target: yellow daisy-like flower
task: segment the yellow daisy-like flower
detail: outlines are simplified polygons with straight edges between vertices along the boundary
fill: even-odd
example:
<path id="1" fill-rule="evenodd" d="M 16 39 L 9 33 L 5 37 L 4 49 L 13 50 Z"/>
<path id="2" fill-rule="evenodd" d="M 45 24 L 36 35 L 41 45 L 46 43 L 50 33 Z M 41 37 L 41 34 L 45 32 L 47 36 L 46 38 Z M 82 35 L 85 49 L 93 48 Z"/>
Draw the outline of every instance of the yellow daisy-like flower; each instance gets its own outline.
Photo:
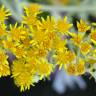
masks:
<path id="1" fill-rule="evenodd" d="M 12 39 L 17 41 L 20 40 L 25 39 L 26 29 L 22 26 L 24 25 L 22 25 L 18 27 L 17 26 L 17 22 L 13 28 L 11 24 L 10 27 L 10 32 Z"/>
<path id="2" fill-rule="evenodd" d="M 5 24 L 1 24 L 0 22 L 0 36 L 4 36 L 6 33 L 6 25 Z"/>
<path id="3" fill-rule="evenodd" d="M 42 44 L 41 42 L 41 47 L 45 49 L 51 50 L 53 42 L 52 43 L 52 39 L 51 41 L 48 37 L 47 39 L 43 40 Z"/>
<path id="4" fill-rule="evenodd" d="M 5 10 L 5 7 L 3 5 L 0 9 L 0 22 L 5 22 L 3 21 L 9 18 L 7 17 L 11 15 L 11 13 L 9 11 L 9 9 Z"/>
<path id="5" fill-rule="evenodd" d="M 47 56 L 48 52 L 48 51 L 41 47 L 39 49 L 38 47 L 35 51 L 35 55 L 38 57 L 43 57 L 43 58 Z"/>
<path id="6" fill-rule="evenodd" d="M 84 43 L 83 41 L 80 45 L 80 49 L 83 54 L 87 54 L 90 50 L 92 47 L 90 43 L 89 45 L 89 43 L 85 41 Z"/>
<path id="7" fill-rule="evenodd" d="M 44 18 L 40 18 L 43 20 L 40 22 L 39 23 L 39 28 L 46 31 L 51 32 L 49 31 L 54 31 L 55 25 L 55 21 L 54 17 L 47 16 L 46 21 Z"/>
<path id="8" fill-rule="evenodd" d="M 15 49 L 15 45 L 10 37 L 8 37 L 7 40 L 3 40 L 3 42 L 2 40 L 4 48 L 11 51 L 11 52 L 15 51 L 16 47 Z"/>
<path id="9" fill-rule="evenodd" d="M 80 18 L 80 22 L 81 23 L 77 22 L 77 27 L 79 32 L 85 32 L 87 31 L 92 27 L 88 25 L 87 26 L 86 22 L 81 19 Z"/>
<path id="10" fill-rule="evenodd" d="M 85 63 L 83 59 L 79 59 L 79 61 L 77 65 L 76 66 L 76 75 L 80 75 L 85 73 Z"/>
<path id="11" fill-rule="evenodd" d="M 46 39 L 47 35 L 46 37 L 46 32 L 39 30 L 35 32 L 33 32 L 33 39 L 40 44 L 42 42 Z"/>
<path id="12" fill-rule="evenodd" d="M 63 20 L 58 20 L 57 25 L 57 30 L 63 34 L 68 34 L 67 31 L 68 33 L 69 29 L 74 25 L 67 22 L 67 16 L 65 16 Z"/>
<path id="13" fill-rule="evenodd" d="M 81 41 L 82 43 L 83 36 L 80 34 L 73 34 L 72 38 L 71 39 L 73 43 L 77 46 L 80 46 Z"/>
<path id="14" fill-rule="evenodd" d="M 67 59 L 69 63 L 75 60 L 76 58 L 76 57 L 75 53 L 71 51 L 67 51 L 66 54 L 66 59 Z"/>
<path id="15" fill-rule="evenodd" d="M 21 47 L 15 47 L 16 49 L 15 48 L 14 53 L 17 58 L 21 58 L 26 56 L 26 52 L 23 47 L 19 46 Z"/>
<path id="16" fill-rule="evenodd" d="M 53 48 L 57 51 L 64 51 L 66 49 L 65 45 L 66 47 L 67 40 L 66 39 L 62 40 L 58 37 L 57 36 L 54 40 L 53 44 Z"/>
<path id="17" fill-rule="evenodd" d="M 38 25 L 38 21 L 36 16 L 32 15 L 25 15 L 27 16 L 23 16 L 23 20 L 22 23 L 26 24 L 31 27 L 37 26 Z"/>
<path id="18" fill-rule="evenodd" d="M 67 66 L 66 70 L 69 75 L 75 75 L 76 73 L 76 65 L 72 64 L 68 65 L 70 66 Z"/>
<path id="19" fill-rule="evenodd" d="M 16 60 L 13 62 L 12 71 L 12 76 L 14 79 L 15 84 L 19 87 L 20 87 L 20 91 L 24 91 L 25 90 L 30 89 L 30 85 L 33 85 L 34 80 L 33 79 L 32 72 L 31 74 L 32 70 L 30 70 L 30 66 L 28 65 L 27 64 L 24 59 L 18 59 L 20 60 Z"/>
<path id="20" fill-rule="evenodd" d="M 40 8 L 42 7 L 38 4 L 37 4 L 33 3 L 35 4 L 30 4 L 30 5 L 24 8 L 25 9 L 25 13 L 28 14 L 32 15 L 36 15 L 40 13 Z"/>
<path id="21" fill-rule="evenodd" d="M 96 44 L 96 30 L 92 30 L 90 34 L 91 41 Z"/>
<path id="22" fill-rule="evenodd" d="M 68 52 L 64 51 L 66 52 L 58 52 L 58 54 L 53 56 L 56 60 L 56 64 L 59 65 L 59 69 L 61 69 L 63 66 L 63 64 L 65 68 L 67 66 L 65 65 L 69 62 L 68 61 L 66 54 Z"/>
<path id="23" fill-rule="evenodd" d="M 43 77 L 47 77 L 51 74 L 52 70 L 52 64 L 48 63 L 45 59 L 40 59 L 42 60 L 38 61 L 38 74 L 40 75 L 40 79 L 45 78 Z"/>
<path id="24" fill-rule="evenodd" d="M 6 76 L 10 75 L 10 69 L 8 61 L 7 62 L 8 57 L 1 49 L 0 54 L 0 78 L 2 76 Z"/>

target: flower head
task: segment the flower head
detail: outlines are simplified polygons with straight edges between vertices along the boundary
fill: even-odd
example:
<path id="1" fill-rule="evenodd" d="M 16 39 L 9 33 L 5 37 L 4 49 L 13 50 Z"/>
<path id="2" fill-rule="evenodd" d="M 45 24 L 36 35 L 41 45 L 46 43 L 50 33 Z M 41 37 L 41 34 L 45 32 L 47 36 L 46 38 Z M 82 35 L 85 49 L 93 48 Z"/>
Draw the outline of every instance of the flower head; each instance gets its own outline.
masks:
<path id="1" fill-rule="evenodd" d="M 2 76 L 6 76 L 10 75 L 10 69 L 8 61 L 7 62 L 8 56 L 2 51 L 4 50 L 0 51 L 0 78 Z"/>
<path id="2" fill-rule="evenodd" d="M 19 88 L 20 86 L 20 90 L 23 91 L 29 89 L 30 89 L 30 85 L 34 85 L 33 84 L 34 81 L 33 76 L 31 72 L 33 70 L 30 70 L 30 66 L 28 66 L 28 65 L 25 61 L 24 59 L 18 59 L 20 60 L 16 60 L 13 62 L 12 71 L 12 76 L 14 79 L 15 83 Z"/>
<path id="3" fill-rule="evenodd" d="M 57 25 L 57 30 L 63 34 L 68 34 L 66 33 L 70 30 L 69 29 L 74 25 L 67 22 L 67 17 L 65 16 L 63 20 L 58 20 Z"/>
<path id="4" fill-rule="evenodd" d="M 11 14 L 8 9 L 6 11 L 4 6 L 3 5 L 0 9 L 0 22 L 5 22 L 3 21 L 9 18 L 7 17 L 11 15 Z"/>
<path id="5" fill-rule="evenodd" d="M 84 32 L 88 31 L 91 27 L 90 26 L 86 24 L 86 22 L 81 19 L 80 18 L 80 22 L 81 23 L 77 22 L 77 27 L 79 32 Z"/>
<path id="6" fill-rule="evenodd" d="M 39 74 L 41 79 L 45 77 L 47 77 L 51 74 L 52 70 L 52 64 L 48 63 L 46 60 L 42 59 L 38 62 L 38 74 Z"/>
<path id="7" fill-rule="evenodd" d="M 90 34 L 91 41 L 96 44 L 96 30 L 92 30 Z"/>
<path id="8" fill-rule="evenodd" d="M 80 45 L 81 52 L 84 54 L 86 54 L 90 51 L 91 47 L 91 46 L 92 45 L 87 42 L 82 42 Z"/>

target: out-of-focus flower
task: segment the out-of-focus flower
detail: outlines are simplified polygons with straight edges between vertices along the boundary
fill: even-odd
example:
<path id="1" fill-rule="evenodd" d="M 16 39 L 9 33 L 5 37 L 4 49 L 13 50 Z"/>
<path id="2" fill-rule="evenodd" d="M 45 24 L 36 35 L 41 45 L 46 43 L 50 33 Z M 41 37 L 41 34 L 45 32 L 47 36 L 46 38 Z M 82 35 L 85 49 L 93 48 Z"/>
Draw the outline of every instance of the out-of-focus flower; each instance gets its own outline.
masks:
<path id="1" fill-rule="evenodd" d="M 87 54 L 90 50 L 91 48 L 91 44 L 90 44 L 87 42 L 82 42 L 80 46 L 81 51 L 83 54 Z"/>
<path id="2" fill-rule="evenodd" d="M 87 31 L 92 27 L 88 25 L 87 26 L 86 22 L 81 19 L 80 18 L 80 22 L 77 22 L 77 27 L 79 32 L 85 32 Z"/>
<path id="3" fill-rule="evenodd" d="M 0 9 L 0 23 L 5 22 L 3 21 L 9 18 L 7 17 L 11 15 L 11 14 L 8 8 L 6 11 L 4 6 L 3 5 Z"/>
<path id="4" fill-rule="evenodd" d="M 2 76 L 6 76 L 10 75 L 10 69 L 8 61 L 7 62 L 8 57 L 3 51 L 2 49 L 0 52 L 0 78 Z"/>
<path id="5" fill-rule="evenodd" d="M 91 39 L 92 42 L 96 44 L 96 30 L 92 30 L 90 35 Z"/>

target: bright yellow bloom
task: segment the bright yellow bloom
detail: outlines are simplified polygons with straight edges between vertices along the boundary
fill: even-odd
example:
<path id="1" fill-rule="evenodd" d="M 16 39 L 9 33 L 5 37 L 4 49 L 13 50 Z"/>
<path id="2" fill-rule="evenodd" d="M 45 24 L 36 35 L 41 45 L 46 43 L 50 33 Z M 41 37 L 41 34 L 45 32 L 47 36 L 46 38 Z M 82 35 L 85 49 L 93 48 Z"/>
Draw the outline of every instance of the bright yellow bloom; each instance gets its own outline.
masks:
<path id="1" fill-rule="evenodd" d="M 37 4 L 30 4 L 30 5 L 24 8 L 25 9 L 25 13 L 28 14 L 32 15 L 36 15 L 41 12 L 40 11 L 41 6 Z M 32 18 L 31 17 L 31 19 L 32 19 Z"/>
<path id="2" fill-rule="evenodd" d="M 10 37 L 9 36 L 7 40 L 4 40 L 2 41 L 5 49 L 7 49 L 13 52 L 15 49 L 15 45 Z"/>
<path id="3" fill-rule="evenodd" d="M 47 32 L 46 34 L 48 37 L 47 38 L 51 39 L 49 40 L 54 40 L 56 37 L 56 32 L 54 31 L 49 31 L 51 32 Z"/>
<path id="4" fill-rule="evenodd" d="M 0 24 L 0 36 L 4 36 L 6 33 L 6 25 L 4 24 Z"/>
<path id="5" fill-rule="evenodd" d="M 9 9 L 5 10 L 5 7 L 3 5 L 0 9 L 0 22 L 5 22 L 3 21 L 9 18 L 7 17 L 11 15 L 11 13 L 9 11 Z"/>
<path id="6" fill-rule="evenodd" d="M 63 66 L 63 64 L 65 68 L 67 66 L 65 65 L 69 62 L 68 61 L 66 54 L 66 50 L 65 52 L 60 52 L 56 55 L 52 56 L 56 59 L 56 64 L 59 65 L 59 69 L 61 69 Z"/>
<path id="7" fill-rule="evenodd" d="M 76 73 L 76 65 L 72 64 L 68 65 L 70 66 L 67 66 L 66 70 L 69 75 L 75 75 Z"/>
<path id="8" fill-rule="evenodd" d="M 92 47 L 90 43 L 89 45 L 89 43 L 85 41 L 84 43 L 83 41 L 80 45 L 80 49 L 83 54 L 87 54 L 90 50 Z"/>
<path id="9" fill-rule="evenodd" d="M 81 19 L 80 18 L 80 22 L 81 23 L 77 22 L 77 27 L 79 32 L 84 32 L 88 31 L 91 27 L 90 26 L 86 24 L 86 22 Z"/>
<path id="10" fill-rule="evenodd" d="M 31 27 L 37 26 L 38 22 L 37 18 L 35 17 L 37 16 L 31 15 L 26 15 L 28 16 L 23 16 L 23 23 L 28 25 L 29 26 L 33 26 Z"/>
<path id="11" fill-rule="evenodd" d="M 63 20 L 58 20 L 57 25 L 57 30 L 63 34 L 68 34 L 66 33 L 70 30 L 69 29 L 74 25 L 69 23 L 67 21 L 67 16 L 65 16 Z"/>
<path id="12" fill-rule="evenodd" d="M 17 22 L 13 28 L 11 24 L 10 27 L 10 32 L 12 39 L 17 41 L 20 40 L 25 39 L 26 29 L 22 26 L 24 25 L 22 25 L 18 27 L 17 26 Z"/>
<path id="13" fill-rule="evenodd" d="M 22 40 L 22 44 L 24 48 L 28 48 L 30 45 L 30 41 L 31 41 L 29 37 L 26 38 Z"/>
<path id="14" fill-rule="evenodd" d="M 71 39 L 74 44 L 78 46 L 79 46 L 83 38 L 84 37 L 80 34 L 74 34 Z"/>
<path id="15" fill-rule="evenodd" d="M 48 51 L 41 47 L 39 49 L 38 47 L 35 51 L 35 55 L 38 57 L 43 57 L 43 58 L 47 56 L 48 52 Z"/>
<path id="16" fill-rule="evenodd" d="M 15 47 L 16 49 L 15 48 L 13 55 L 14 53 L 17 58 L 21 58 L 26 56 L 26 52 L 23 47 L 19 46 L 21 47 Z"/>
<path id="17" fill-rule="evenodd" d="M 32 70 L 30 70 L 30 66 L 26 63 L 24 59 L 18 59 L 20 60 L 16 60 L 13 62 L 12 71 L 12 76 L 14 79 L 15 84 L 19 87 L 20 87 L 20 91 L 24 91 L 25 90 L 30 89 L 30 85 L 33 85 L 34 80 L 33 79 L 32 72 L 31 74 Z"/>
<path id="18" fill-rule="evenodd" d="M 42 41 L 44 42 L 41 43 L 41 47 L 43 47 L 45 49 L 51 50 L 53 42 L 52 43 L 52 39 L 51 41 L 49 38 Z"/>
<path id="19" fill-rule="evenodd" d="M 96 44 L 96 30 L 92 30 L 90 34 L 91 41 Z"/>
<path id="20" fill-rule="evenodd" d="M 46 32 L 40 30 L 33 33 L 33 38 L 36 42 L 40 43 L 44 41 L 47 36 L 46 37 Z"/>
<path id="21" fill-rule="evenodd" d="M 39 61 L 38 62 L 38 74 L 40 75 L 40 79 L 45 78 L 43 77 L 47 77 L 51 74 L 52 70 L 52 64 L 48 63 L 46 60 L 42 59 Z"/>
<path id="22" fill-rule="evenodd" d="M 62 51 L 66 49 L 66 46 L 65 48 L 67 41 L 68 40 L 63 40 L 58 37 L 56 37 L 53 43 L 53 48 L 57 51 Z"/>
<path id="23" fill-rule="evenodd" d="M 47 16 L 46 20 L 43 19 L 45 18 L 41 18 L 42 20 L 43 21 L 39 22 L 39 25 L 40 29 L 50 32 L 50 31 L 54 31 L 55 25 L 55 21 L 54 17 Z"/>
<path id="24" fill-rule="evenodd" d="M 79 61 L 77 65 L 76 66 L 76 75 L 80 75 L 85 73 L 85 63 L 83 59 L 79 59 Z"/>
<path id="25" fill-rule="evenodd" d="M 10 75 L 10 69 L 8 61 L 7 62 L 8 57 L 1 49 L 0 54 L 0 78 L 2 76 L 6 76 Z"/>
<path id="26" fill-rule="evenodd" d="M 76 58 L 76 57 L 75 53 L 71 51 L 68 51 L 64 54 L 66 54 L 66 59 L 67 59 L 69 63 L 75 60 Z"/>

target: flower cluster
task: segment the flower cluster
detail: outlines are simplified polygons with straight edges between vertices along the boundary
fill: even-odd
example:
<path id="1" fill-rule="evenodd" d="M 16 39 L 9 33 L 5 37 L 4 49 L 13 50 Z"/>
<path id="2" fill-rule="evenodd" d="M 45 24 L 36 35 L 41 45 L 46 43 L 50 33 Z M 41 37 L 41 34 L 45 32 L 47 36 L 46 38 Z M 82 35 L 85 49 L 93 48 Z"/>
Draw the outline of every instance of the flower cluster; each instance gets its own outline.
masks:
<path id="1" fill-rule="evenodd" d="M 54 70 L 57 65 L 59 66 L 59 69 L 64 68 L 68 74 L 73 75 L 80 75 L 86 73 L 84 72 L 88 72 L 92 73 L 95 65 L 96 63 L 96 28 L 95 30 L 93 26 L 88 25 L 86 22 L 81 19 L 79 23 L 78 21 L 77 24 L 78 32 L 71 32 L 71 30 L 73 26 L 73 24 L 69 23 L 66 16 L 65 15 L 64 19 L 55 20 L 55 18 L 51 16 L 47 16 L 46 20 L 38 15 L 42 13 L 41 9 L 40 11 L 41 6 L 37 4 L 33 4 L 24 8 L 24 16 L 22 16 L 22 20 L 20 24 L 18 23 L 17 23 L 13 25 L 7 26 L 4 21 L 12 14 L 2 6 L 0 10 L 0 61 L 0 77 L 9 75 L 13 78 L 15 83 L 20 89 L 22 91 L 29 89 L 30 89 L 30 85 L 34 85 L 38 80 L 41 80 L 45 78 L 48 78 L 50 75 Z M 8 60 L 10 57 L 9 53 L 13 55 L 15 58 L 9 66 L 9 64 Z M 90 34 L 87 30 L 91 30 Z"/>

